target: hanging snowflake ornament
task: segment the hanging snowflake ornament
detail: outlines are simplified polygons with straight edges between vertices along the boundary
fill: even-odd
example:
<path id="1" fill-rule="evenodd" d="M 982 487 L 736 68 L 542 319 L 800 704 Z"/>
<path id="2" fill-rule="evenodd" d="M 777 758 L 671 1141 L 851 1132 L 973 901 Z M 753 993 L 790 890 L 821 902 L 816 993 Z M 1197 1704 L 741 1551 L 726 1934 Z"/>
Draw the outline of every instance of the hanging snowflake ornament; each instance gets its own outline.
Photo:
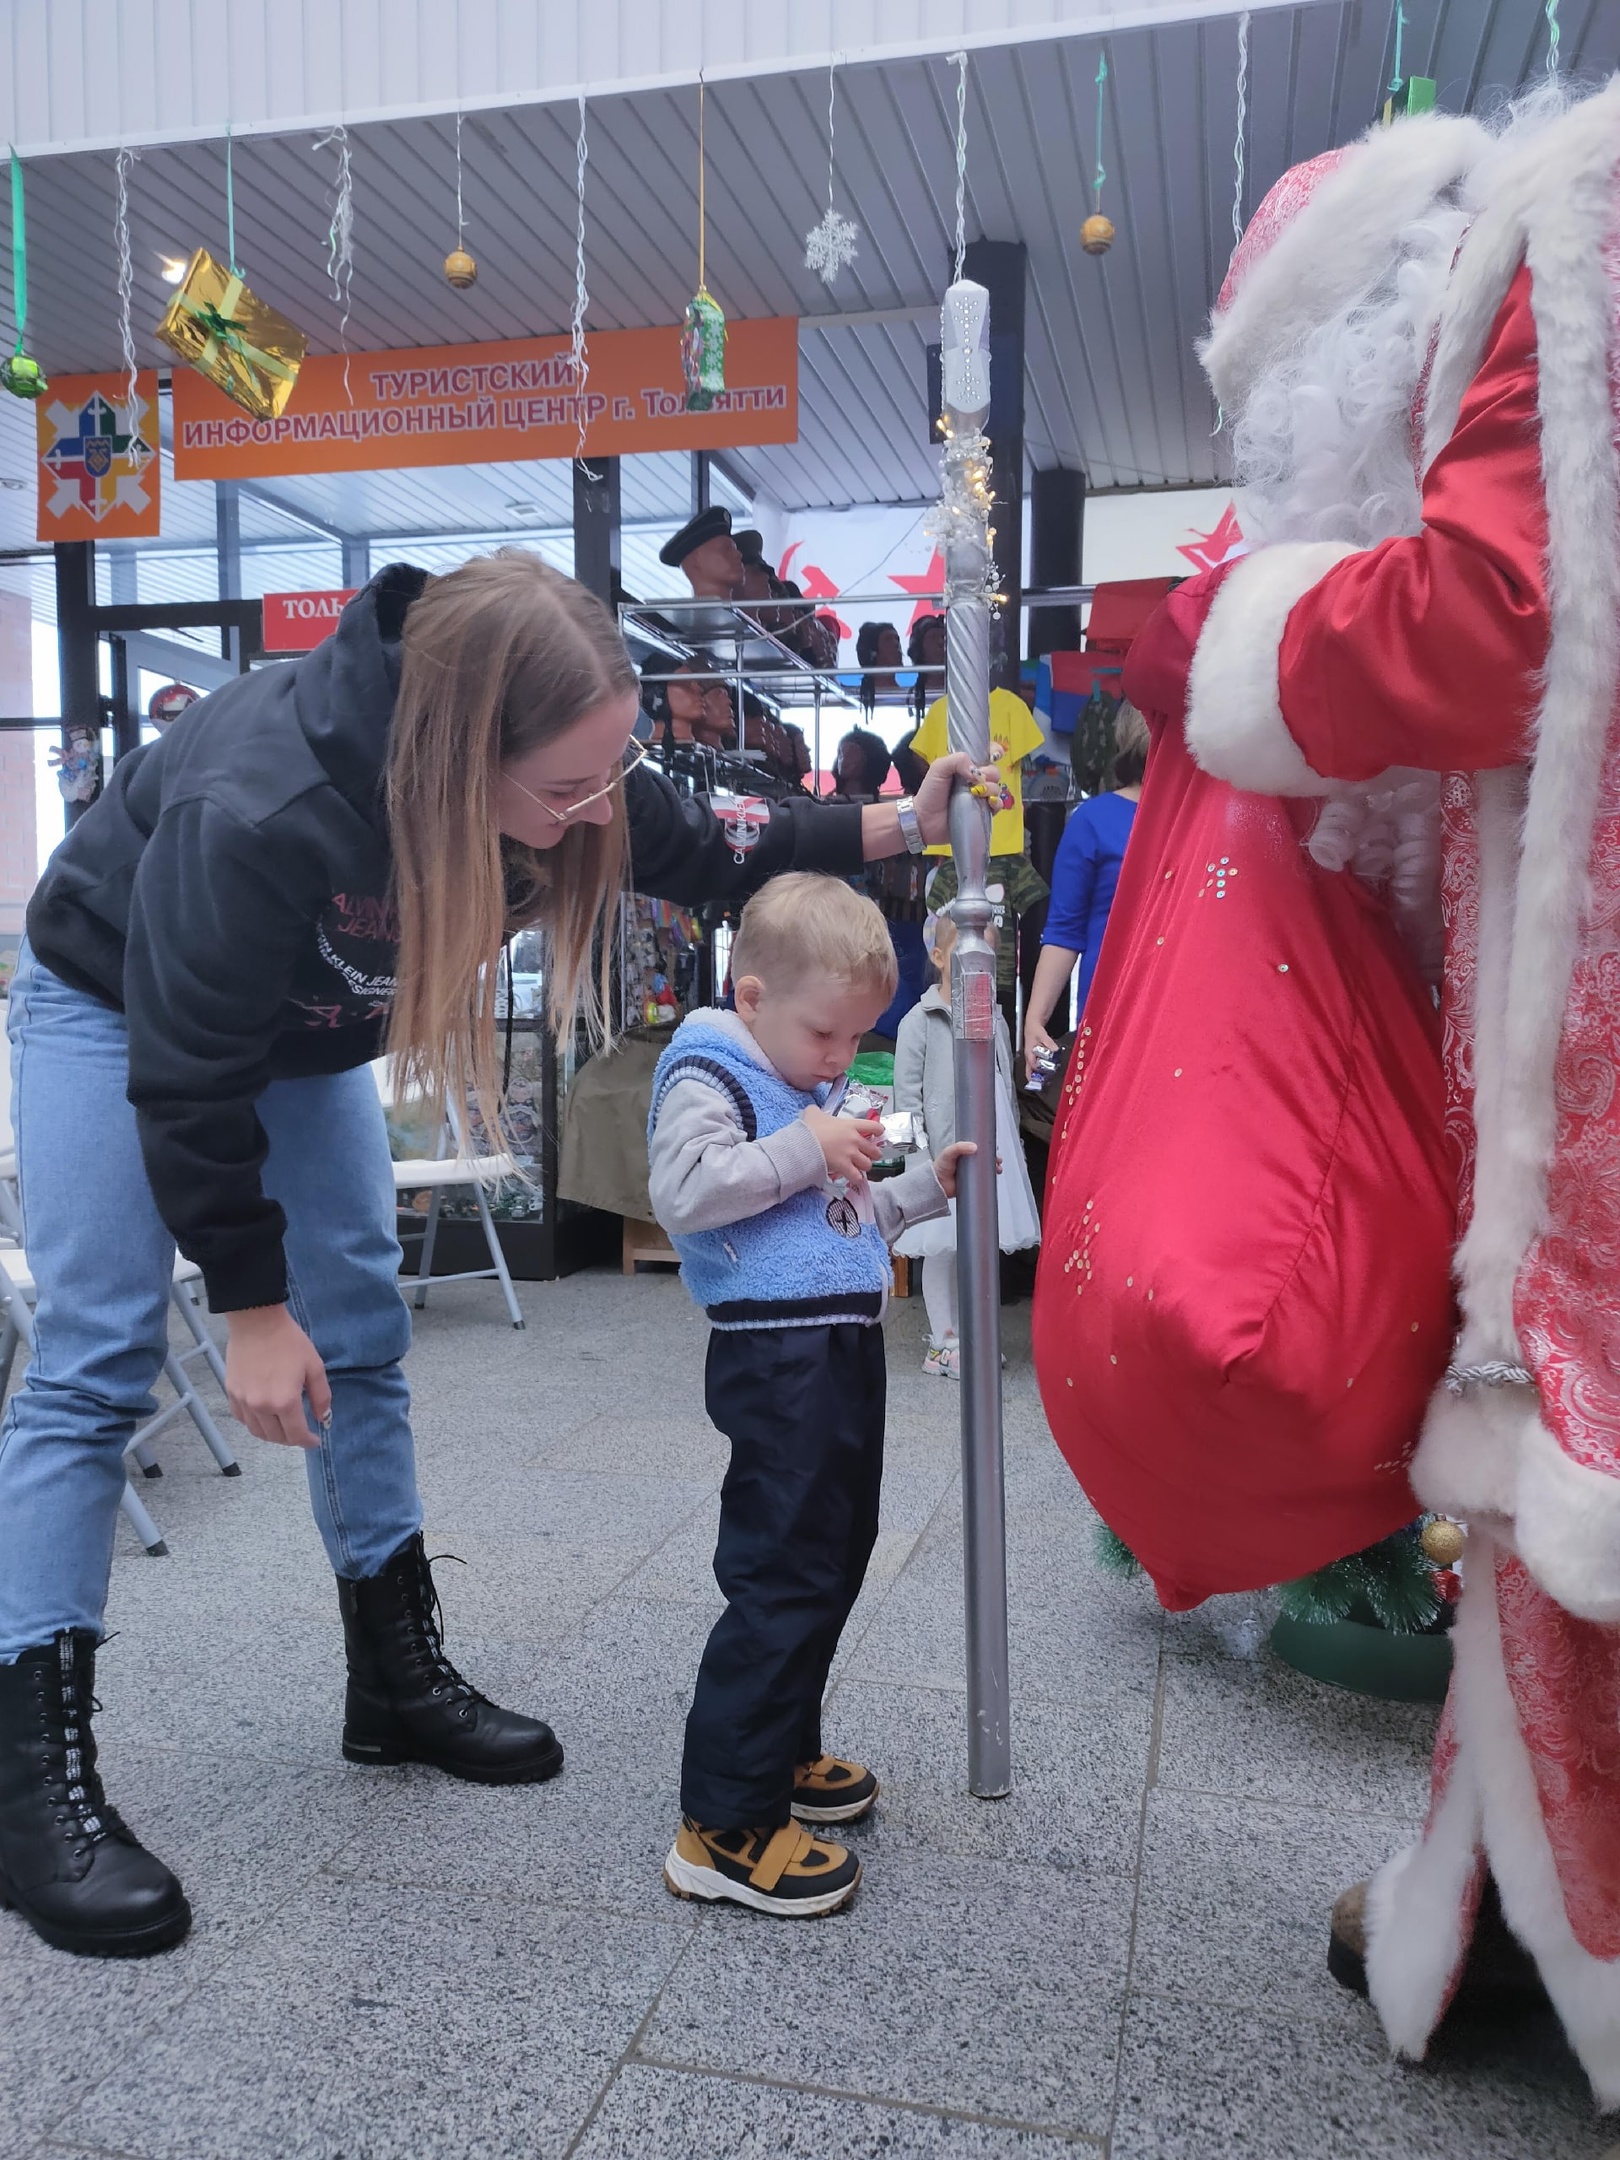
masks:
<path id="1" fill-rule="evenodd" d="M 838 58 L 836 54 L 829 67 L 828 152 L 827 208 L 821 221 L 806 236 L 805 265 L 831 286 L 841 271 L 852 264 L 858 252 L 859 226 L 836 211 L 834 203 L 835 72 Z"/>
<path id="2" fill-rule="evenodd" d="M 805 264 L 830 286 L 842 270 L 850 266 L 857 257 L 860 228 L 829 206 L 820 222 L 806 237 Z"/>

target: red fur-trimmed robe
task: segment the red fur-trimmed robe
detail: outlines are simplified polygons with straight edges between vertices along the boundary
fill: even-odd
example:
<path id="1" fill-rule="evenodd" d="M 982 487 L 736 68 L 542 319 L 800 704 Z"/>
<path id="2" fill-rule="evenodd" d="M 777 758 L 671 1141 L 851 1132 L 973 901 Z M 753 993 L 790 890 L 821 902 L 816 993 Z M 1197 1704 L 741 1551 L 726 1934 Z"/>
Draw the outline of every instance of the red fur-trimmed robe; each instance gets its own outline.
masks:
<path id="1" fill-rule="evenodd" d="M 1145 633 L 1136 686 L 1162 703 L 1190 641 L 1186 743 L 1205 772 L 1267 795 L 1322 796 L 1393 766 L 1443 773 L 1447 1115 L 1461 1174 L 1460 1335 L 1409 1469 L 1419 1498 L 1470 1523 L 1453 1687 L 1443 1723 L 1426 1834 L 1375 1877 L 1368 1908 L 1370 1993 L 1398 2052 L 1420 2057 L 1457 1984 L 1487 1866 L 1510 1925 L 1531 1952 L 1603 2106 L 1620 2106 L 1620 704 L 1620 338 L 1620 81 L 1505 151 L 1448 286 L 1424 408 L 1424 530 L 1360 552 L 1317 543 L 1268 548 L 1178 594 L 1166 619 Z"/>

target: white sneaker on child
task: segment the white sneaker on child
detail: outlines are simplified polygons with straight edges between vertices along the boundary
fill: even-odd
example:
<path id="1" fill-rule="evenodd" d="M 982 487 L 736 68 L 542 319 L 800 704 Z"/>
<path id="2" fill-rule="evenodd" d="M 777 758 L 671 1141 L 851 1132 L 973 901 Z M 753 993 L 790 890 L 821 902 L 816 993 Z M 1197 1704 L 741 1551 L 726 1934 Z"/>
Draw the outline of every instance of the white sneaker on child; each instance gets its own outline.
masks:
<path id="1" fill-rule="evenodd" d="M 954 1339 L 943 1344 L 931 1344 L 925 1354 L 922 1368 L 925 1375 L 961 1380 L 960 1347 Z"/>

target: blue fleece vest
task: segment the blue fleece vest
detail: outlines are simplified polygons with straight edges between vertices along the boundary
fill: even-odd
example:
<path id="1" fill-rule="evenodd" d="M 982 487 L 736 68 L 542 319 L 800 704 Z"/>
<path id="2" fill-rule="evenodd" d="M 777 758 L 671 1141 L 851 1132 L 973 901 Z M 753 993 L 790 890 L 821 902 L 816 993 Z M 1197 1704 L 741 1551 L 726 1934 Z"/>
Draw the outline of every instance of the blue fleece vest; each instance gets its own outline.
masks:
<path id="1" fill-rule="evenodd" d="M 852 1199 L 823 1184 L 792 1195 L 766 1211 L 715 1230 L 672 1236 L 686 1286 L 717 1328 L 821 1325 L 880 1319 L 892 1272 L 887 1246 L 874 1223 L 861 1221 Z M 827 1091 L 802 1092 L 766 1069 L 722 1032 L 695 1015 L 680 1026 L 655 1069 L 649 1125 L 649 1140 L 668 1091 L 679 1080 L 697 1079 L 713 1087 L 734 1105 L 748 1140 L 766 1138 L 798 1119 L 807 1106 L 821 1103 Z"/>

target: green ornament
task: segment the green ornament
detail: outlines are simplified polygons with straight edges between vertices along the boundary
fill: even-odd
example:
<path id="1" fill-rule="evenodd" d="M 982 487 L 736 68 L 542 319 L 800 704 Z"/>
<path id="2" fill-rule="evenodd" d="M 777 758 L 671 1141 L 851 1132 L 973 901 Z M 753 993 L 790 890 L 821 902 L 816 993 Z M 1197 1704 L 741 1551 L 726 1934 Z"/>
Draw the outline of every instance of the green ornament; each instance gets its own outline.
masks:
<path id="1" fill-rule="evenodd" d="M 685 408 L 689 411 L 707 411 L 712 409 L 716 396 L 724 392 L 724 354 L 726 331 L 724 313 L 702 285 L 687 305 L 681 348 L 682 367 L 686 386 Z"/>
<path id="2" fill-rule="evenodd" d="M 0 384 L 14 395 L 27 400 L 36 400 L 46 392 L 49 384 L 37 361 L 20 351 L 13 354 L 0 368 Z"/>

